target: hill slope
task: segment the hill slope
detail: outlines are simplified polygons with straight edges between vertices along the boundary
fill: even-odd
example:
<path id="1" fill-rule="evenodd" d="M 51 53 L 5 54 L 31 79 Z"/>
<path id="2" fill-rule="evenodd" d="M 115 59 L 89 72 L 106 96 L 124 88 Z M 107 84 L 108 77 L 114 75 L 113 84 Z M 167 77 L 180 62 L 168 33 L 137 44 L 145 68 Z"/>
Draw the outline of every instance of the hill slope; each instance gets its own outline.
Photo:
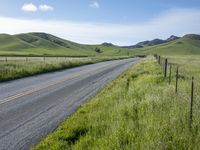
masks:
<path id="1" fill-rule="evenodd" d="M 133 53 L 131 50 L 123 48 L 110 44 L 106 44 L 104 43 L 100 45 L 86 45 L 80 44 L 62 39 L 53 35 L 44 33 L 27 33 L 23 34 L 11 35 L 4 34 L 0 34 L 0 55 L 52 55 L 73 56 L 100 56 L 109 55 L 113 56 L 124 55 L 130 55 Z"/>
<path id="2" fill-rule="evenodd" d="M 13 50 L 14 47 L 15 49 L 16 50 L 28 48 L 32 48 L 33 46 L 28 43 L 25 42 L 20 40 L 20 39 L 17 38 L 17 37 L 6 34 L 1 34 L 0 37 L 0 47 L 1 51 L 2 49 L 6 51 Z"/>
<path id="3" fill-rule="evenodd" d="M 190 34 L 186 35 L 181 38 L 175 36 L 171 36 L 171 37 L 165 40 L 156 39 L 149 41 L 140 42 L 136 45 L 123 47 L 116 46 L 111 43 L 105 43 L 98 45 L 88 45 L 80 44 L 63 39 L 50 34 L 42 33 L 26 33 L 24 34 L 12 35 L 4 34 L 0 34 L 0 55 L 39 55 L 74 56 L 131 56 L 137 54 L 150 54 L 177 55 L 191 55 L 200 54 L 200 35 Z"/>
<path id="4" fill-rule="evenodd" d="M 139 48 L 135 49 L 134 48 L 134 52 L 138 54 L 153 54 L 170 55 L 191 55 L 200 54 L 200 35 L 190 34 L 184 36 L 183 37 L 166 43 L 152 46 L 150 46 L 138 49 Z"/>

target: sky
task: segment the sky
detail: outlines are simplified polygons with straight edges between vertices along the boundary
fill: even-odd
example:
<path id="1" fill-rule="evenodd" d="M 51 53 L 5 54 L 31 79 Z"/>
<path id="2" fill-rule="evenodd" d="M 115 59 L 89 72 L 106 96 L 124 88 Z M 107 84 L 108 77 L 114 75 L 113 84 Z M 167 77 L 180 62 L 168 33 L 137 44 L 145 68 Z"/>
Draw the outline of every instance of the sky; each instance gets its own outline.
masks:
<path id="1" fill-rule="evenodd" d="M 165 39 L 172 35 L 182 36 L 191 33 L 200 34 L 200 0 L 19 0 L 0 0 L 0 33 L 14 34 L 30 32 L 45 32 L 76 42 L 86 44 L 100 44 L 98 43 L 108 42 L 119 45 L 132 45 L 145 40 L 150 40 L 157 38 Z"/>

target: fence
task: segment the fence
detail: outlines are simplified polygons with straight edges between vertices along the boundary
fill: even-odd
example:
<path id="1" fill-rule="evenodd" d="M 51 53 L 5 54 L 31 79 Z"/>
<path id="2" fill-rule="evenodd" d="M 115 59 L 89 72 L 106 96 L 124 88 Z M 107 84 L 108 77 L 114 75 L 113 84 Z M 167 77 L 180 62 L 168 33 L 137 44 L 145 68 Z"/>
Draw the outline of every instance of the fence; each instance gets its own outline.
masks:
<path id="1" fill-rule="evenodd" d="M 12 56 L 14 57 L 10 56 L 0 56 L 0 62 L 4 62 L 4 63 L 12 61 L 17 61 L 15 62 L 20 61 L 28 62 L 31 61 L 41 61 L 45 62 L 46 60 L 59 61 L 70 60 L 83 59 L 88 57 L 54 57 L 52 56 L 53 57 L 46 56 L 48 57 L 44 56 L 42 57 L 38 57 L 22 56 L 14 56 L 16 57 Z"/>
<path id="2" fill-rule="evenodd" d="M 159 65 L 161 66 L 163 74 L 163 79 L 166 80 L 168 79 L 168 84 L 172 85 L 172 72 L 172 68 L 174 68 L 175 74 L 174 73 L 175 77 L 174 88 L 175 86 L 174 92 L 177 94 L 184 95 L 186 94 L 179 94 L 181 93 L 181 89 L 179 89 L 179 82 L 181 75 L 179 71 L 179 66 L 178 64 L 170 63 L 168 59 L 166 58 L 164 58 L 156 54 L 154 56 L 156 59 Z M 191 78 L 190 89 L 188 103 L 189 101 L 188 109 L 189 113 L 188 118 L 189 128 L 191 129 L 192 127 L 194 116 L 193 116 L 195 100 L 195 79 L 192 75 L 190 78 Z"/>

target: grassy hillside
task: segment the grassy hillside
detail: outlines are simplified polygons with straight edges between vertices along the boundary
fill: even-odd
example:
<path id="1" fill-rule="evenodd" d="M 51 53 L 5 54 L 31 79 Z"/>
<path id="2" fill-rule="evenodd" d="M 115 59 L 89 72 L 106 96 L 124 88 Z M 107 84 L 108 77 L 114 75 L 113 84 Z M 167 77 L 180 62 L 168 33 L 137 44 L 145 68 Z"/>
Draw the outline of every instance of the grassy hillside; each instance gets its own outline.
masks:
<path id="1" fill-rule="evenodd" d="M 144 48 L 134 49 L 133 49 L 135 53 L 140 54 L 152 54 L 169 55 L 191 55 L 200 54 L 200 35 L 194 35 L 190 34 L 192 35 L 186 35 L 183 37 L 179 39 L 166 43 L 154 46 L 149 46 Z"/>
<path id="2" fill-rule="evenodd" d="M 31 44 L 30 46 L 30 44 L 23 41 L 14 36 L 13 36 L 6 34 L 0 34 L 0 50 L 8 51 L 17 50 L 29 48 L 33 47 L 32 46 Z"/>
<path id="3" fill-rule="evenodd" d="M 199 140 L 200 136 L 200 121 L 199 117 L 200 113 L 199 109 L 200 103 L 199 99 L 200 91 L 198 82 L 200 78 L 199 70 L 200 58 L 196 56 L 194 60 L 188 65 L 188 61 L 193 57 L 181 57 L 171 57 L 170 60 L 180 65 L 180 71 L 181 75 L 179 80 L 178 93 L 175 95 L 175 68 L 173 68 L 173 78 L 171 85 L 169 85 L 168 80 L 163 80 L 163 73 L 160 65 L 151 57 L 135 65 L 128 71 L 122 75 L 108 86 L 95 97 L 86 104 L 80 107 L 78 111 L 61 124 L 55 132 L 51 133 L 32 149 L 37 150 L 108 150 L 162 150 L 166 149 L 173 150 L 195 150 L 200 148 L 200 144 Z M 191 75 L 195 76 L 195 100 L 193 111 L 193 122 L 191 128 L 189 126 L 189 105 L 191 82 Z"/>
<path id="4" fill-rule="evenodd" d="M 154 46 L 149 46 L 147 45 L 142 48 L 135 48 L 131 49 L 127 47 L 120 47 L 109 43 L 105 43 L 98 45 L 88 45 L 80 44 L 66 40 L 60 38 L 49 34 L 43 33 L 24 33 L 26 34 L 10 35 L 4 34 L 0 34 L 0 55 L 45 55 L 68 56 L 127 56 L 131 56 L 137 54 L 155 54 L 155 53 L 163 55 L 189 55 L 200 54 L 200 35 L 188 34 L 181 38 L 173 38 L 173 40 L 165 40 L 165 43 L 161 44 L 157 43 L 156 45 L 152 44 Z M 148 42 L 156 42 L 156 39 Z"/>
<path id="5" fill-rule="evenodd" d="M 111 45 L 86 45 L 80 44 L 62 39 L 58 37 L 49 34 L 43 33 L 28 33 L 24 34 L 12 35 L 0 34 L 0 55 L 49 55 L 80 56 L 116 56 L 129 55 L 133 55 L 133 52 L 130 50 L 125 48 L 121 48 L 117 46 Z M 101 50 L 97 52 L 97 48 Z"/>

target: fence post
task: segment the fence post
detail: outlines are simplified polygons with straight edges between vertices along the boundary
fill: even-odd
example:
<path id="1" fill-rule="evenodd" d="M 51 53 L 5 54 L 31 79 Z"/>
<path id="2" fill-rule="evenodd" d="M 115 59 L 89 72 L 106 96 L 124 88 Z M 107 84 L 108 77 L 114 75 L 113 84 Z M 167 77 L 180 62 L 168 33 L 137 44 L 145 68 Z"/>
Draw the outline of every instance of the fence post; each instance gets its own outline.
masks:
<path id="1" fill-rule="evenodd" d="M 193 119 L 193 107 L 194 93 L 194 77 L 192 77 L 191 91 L 191 95 L 190 106 L 190 111 L 189 122 L 189 126 L 191 130 Z"/>
<path id="2" fill-rule="evenodd" d="M 165 59 L 162 59 L 162 66 L 163 76 L 165 73 Z"/>
<path id="3" fill-rule="evenodd" d="M 165 59 L 164 66 L 164 79 L 166 79 L 167 75 L 167 69 L 168 63 L 168 59 Z"/>
<path id="4" fill-rule="evenodd" d="M 6 63 L 8 61 L 6 56 L 5 59 Z"/>
<path id="5" fill-rule="evenodd" d="M 172 68 L 172 64 L 170 63 L 169 76 L 169 84 L 171 84 L 171 80 Z"/>
<path id="6" fill-rule="evenodd" d="M 177 65 L 176 76 L 176 82 L 175 91 L 177 94 L 178 90 L 178 79 L 179 69 Z"/>
<path id="7" fill-rule="evenodd" d="M 162 70 L 164 75 L 164 67 L 165 63 L 164 65 L 164 60 L 162 60 Z"/>
<path id="8" fill-rule="evenodd" d="M 158 56 L 158 61 L 159 65 L 161 62 L 161 58 L 162 57 Z"/>

